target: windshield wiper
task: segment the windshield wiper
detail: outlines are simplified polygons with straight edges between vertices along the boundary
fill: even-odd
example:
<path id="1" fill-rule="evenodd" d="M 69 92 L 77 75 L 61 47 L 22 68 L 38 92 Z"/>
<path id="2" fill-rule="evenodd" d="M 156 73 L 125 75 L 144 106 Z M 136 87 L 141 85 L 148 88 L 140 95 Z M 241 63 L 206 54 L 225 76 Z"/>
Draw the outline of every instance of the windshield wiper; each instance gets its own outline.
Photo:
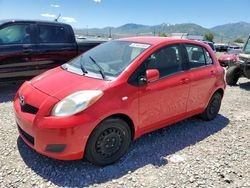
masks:
<path id="1" fill-rule="evenodd" d="M 80 67 L 83 73 L 83 75 L 87 74 L 88 72 L 84 66 L 83 64 L 82 57 L 81 55 L 80 62 Z"/>
<path id="2" fill-rule="evenodd" d="M 104 72 L 104 71 L 100 65 L 90 56 L 89 57 L 94 64 L 99 68 L 99 71 L 103 78 L 104 80 L 106 78 Z"/>

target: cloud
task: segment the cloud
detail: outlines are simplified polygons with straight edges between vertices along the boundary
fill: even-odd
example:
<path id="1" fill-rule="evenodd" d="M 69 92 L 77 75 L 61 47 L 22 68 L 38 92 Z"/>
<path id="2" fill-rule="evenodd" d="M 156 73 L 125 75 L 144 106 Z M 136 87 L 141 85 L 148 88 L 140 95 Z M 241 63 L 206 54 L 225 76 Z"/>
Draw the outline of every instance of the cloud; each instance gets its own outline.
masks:
<path id="1" fill-rule="evenodd" d="M 76 23 L 77 22 L 75 18 L 73 17 L 68 17 L 64 16 L 66 17 L 63 16 L 61 17 L 59 17 L 59 20 L 60 22 L 60 18 L 63 22 L 72 23 Z M 57 15 L 48 13 L 44 13 L 39 15 L 43 16 L 41 17 L 53 18 L 57 18 Z"/>
<path id="2" fill-rule="evenodd" d="M 94 2 L 99 3 L 102 1 L 100 0 L 93 0 Z"/>
<path id="3" fill-rule="evenodd" d="M 50 4 L 51 7 L 58 8 L 61 6 L 57 4 Z"/>
<path id="4" fill-rule="evenodd" d="M 44 13 L 39 15 L 43 16 L 42 17 L 55 18 L 56 16 L 57 15 L 46 13 Z"/>
<path id="5" fill-rule="evenodd" d="M 59 17 L 64 21 L 70 23 L 75 23 L 76 21 L 76 19 L 72 17 Z"/>

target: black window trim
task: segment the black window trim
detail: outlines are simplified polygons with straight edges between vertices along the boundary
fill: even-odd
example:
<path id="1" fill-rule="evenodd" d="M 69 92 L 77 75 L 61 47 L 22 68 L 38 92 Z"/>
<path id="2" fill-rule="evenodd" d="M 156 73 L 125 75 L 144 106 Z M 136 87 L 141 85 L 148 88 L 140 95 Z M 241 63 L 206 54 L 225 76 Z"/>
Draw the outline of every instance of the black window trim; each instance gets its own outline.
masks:
<path id="1" fill-rule="evenodd" d="M 208 67 L 214 65 L 214 62 L 212 57 L 211 56 L 210 52 L 203 46 L 198 44 L 190 43 L 184 43 L 182 44 L 183 48 L 184 52 L 183 52 L 185 55 L 186 63 L 185 63 L 187 66 L 187 70 L 194 70 L 199 69 L 204 67 Z M 190 67 L 189 57 L 187 52 L 186 45 L 192 45 L 201 47 L 204 55 L 205 56 L 206 51 L 208 52 L 210 57 L 212 61 L 212 63 L 211 64 L 207 64 L 207 61 L 205 57 L 205 65 L 197 67 Z"/>

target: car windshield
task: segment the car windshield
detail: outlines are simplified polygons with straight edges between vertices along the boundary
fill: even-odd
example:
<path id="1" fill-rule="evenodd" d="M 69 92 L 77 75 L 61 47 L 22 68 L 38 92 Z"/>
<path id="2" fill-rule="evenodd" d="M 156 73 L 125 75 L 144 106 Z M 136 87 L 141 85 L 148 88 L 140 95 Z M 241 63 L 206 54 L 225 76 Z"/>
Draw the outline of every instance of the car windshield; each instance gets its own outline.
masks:
<path id="1" fill-rule="evenodd" d="M 242 51 L 238 50 L 230 50 L 229 49 L 228 54 L 237 55 Z"/>
<path id="2" fill-rule="evenodd" d="M 86 52 L 74 59 L 68 63 L 62 66 L 66 70 L 78 73 L 80 69 L 80 73 L 87 76 L 100 78 L 112 80 L 113 79 L 120 75 L 123 70 L 138 56 L 148 48 L 151 46 L 148 44 L 142 43 L 138 43 L 123 41 L 111 41 L 102 44 Z"/>
<path id="3" fill-rule="evenodd" d="M 245 53 L 250 54 L 250 38 L 249 36 L 248 40 L 245 45 L 243 51 Z"/>

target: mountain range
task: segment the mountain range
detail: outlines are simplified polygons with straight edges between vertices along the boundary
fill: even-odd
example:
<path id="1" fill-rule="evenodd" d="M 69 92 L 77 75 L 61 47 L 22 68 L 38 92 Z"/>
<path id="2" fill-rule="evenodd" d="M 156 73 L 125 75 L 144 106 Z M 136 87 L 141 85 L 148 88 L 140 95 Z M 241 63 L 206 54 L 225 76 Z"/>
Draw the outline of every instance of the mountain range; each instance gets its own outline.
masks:
<path id="1" fill-rule="evenodd" d="M 244 40 L 249 36 L 250 32 L 250 23 L 244 22 L 238 22 L 236 23 L 232 23 L 221 25 L 216 26 L 212 28 L 205 28 L 199 25 L 193 23 L 173 24 L 163 23 L 163 24 L 151 26 L 131 23 L 126 24 L 119 27 L 92 28 L 84 29 L 75 29 L 76 33 L 82 35 L 94 35 L 107 36 L 111 35 L 115 38 L 132 36 L 145 35 L 158 35 L 162 33 L 168 34 L 173 33 L 187 33 L 190 35 L 204 35 L 205 33 L 212 32 L 215 37 L 215 41 L 232 41 L 237 38 L 241 38 Z"/>

